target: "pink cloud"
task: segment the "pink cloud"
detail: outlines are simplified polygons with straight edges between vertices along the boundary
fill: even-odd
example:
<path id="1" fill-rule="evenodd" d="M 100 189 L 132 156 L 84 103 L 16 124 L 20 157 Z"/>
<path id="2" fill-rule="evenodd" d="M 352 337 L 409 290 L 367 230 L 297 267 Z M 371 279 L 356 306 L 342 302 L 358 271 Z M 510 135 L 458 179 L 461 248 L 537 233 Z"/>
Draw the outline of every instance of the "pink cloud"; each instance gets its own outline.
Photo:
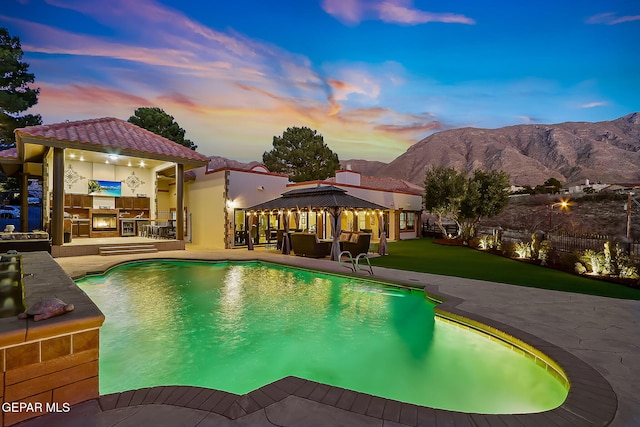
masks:
<path id="1" fill-rule="evenodd" d="M 189 110 L 197 109 L 198 105 L 189 97 L 181 93 L 174 92 L 167 94 L 158 96 L 157 99 L 163 103 L 168 103 L 174 105 L 176 105 Z"/>
<path id="2" fill-rule="evenodd" d="M 151 104 L 146 98 L 121 91 L 113 89 L 94 86 L 90 86 L 73 84 L 64 86 L 59 86 L 47 84 L 41 84 L 41 94 L 43 99 L 52 99 L 63 102 L 71 102 L 75 101 L 96 103 L 101 104 L 129 104 L 142 106 Z"/>
<path id="3" fill-rule="evenodd" d="M 381 20 L 385 22 L 411 25 L 415 25 L 433 22 L 449 23 L 470 24 L 475 24 L 474 20 L 462 15 L 447 13 L 435 13 L 427 12 L 411 8 L 405 5 L 410 2 L 400 1 L 385 1 L 378 5 L 379 16 Z"/>
<path id="4" fill-rule="evenodd" d="M 603 13 L 592 16 L 586 19 L 585 22 L 589 24 L 597 24 L 614 25 L 623 23 L 628 22 L 636 21 L 640 21 L 640 15 L 630 15 L 618 17 L 614 12 L 606 12 L 608 13 Z"/>
<path id="5" fill-rule="evenodd" d="M 448 13 L 434 13 L 420 10 L 412 7 L 412 0 L 323 0 L 322 7 L 325 12 L 345 23 L 353 25 L 357 24 L 365 19 L 380 20 L 384 22 L 391 23 L 409 25 L 417 25 L 432 22 L 467 24 L 475 24 L 474 20 L 463 15 Z"/>
<path id="6" fill-rule="evenodd" d="M 323 0 L 322 7 L 325 12 L 348 24 L 356 24 L 361 21 L 365 10 L 365 7 L 360 0 Z"/>
<path id="7" fill-rule="evenodd" d="M 383 131 L 389 133 L 393 133 L 408 134 L 413 135 L 417 133 L 423 132 L 427 132 L 444 129 L 444 125 L 440 122 L 434 121 L 435 122 L 421 123 L 413 123 L 406 125 L 384 124 L 375 126 L 375 130 Z"/>

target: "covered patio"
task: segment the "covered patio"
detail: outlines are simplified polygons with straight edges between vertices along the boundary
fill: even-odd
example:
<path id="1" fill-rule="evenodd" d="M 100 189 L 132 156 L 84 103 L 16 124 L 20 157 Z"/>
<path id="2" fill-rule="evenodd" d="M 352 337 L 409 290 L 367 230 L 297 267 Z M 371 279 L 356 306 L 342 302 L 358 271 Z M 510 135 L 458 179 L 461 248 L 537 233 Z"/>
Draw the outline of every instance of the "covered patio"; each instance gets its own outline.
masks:
<path id="1" fill-rule="evenodd" d="M 250 213 L 247 226 L 249 249 L 252 248 L 251 232 L 258 224 L 257 218 L 261 215 L 276 215 L 278 219 L 276 227 L 268 232 L 275 232 L 276 236 L 282 235 L 281 249 L 283 254 L 288 254 L 291 248 L 291 243 L 289 239 L 291 231 L 304 232 L 315 235 L 317 240 L 331 241 L 331 247 L 330 256 L 332 260 L 338 260 L 340 252 L 340 235 L 342 230 L 353 232 L 362 232 L 371 233 L 372 228 L 360 228 L 361 221 L 352 220 L 347 222 L 342 213 L 351 212 L 354 218 L 364 218 L 363 224 L 371 226 L 376 224 L 380 229 L 381 240 L 383 244 L 386 237 L 384 215 L 387 208 L 381 205 L 347 194 L 346 190 L 330 185 L 322 185 L 316 187 L 293 190 L 283 193 L 281 197 L 247 208 Z M 305 227 L 301 226 L 303 215 L 306 215 Z"/>
<path id="2" fill-rule="evenodd" d="M 176 232 L 170 236 L 177 242 L 170 249 L 184 249 L 185 227 L 184 184 L 184 171 L 206 165 L 208 160 L 204 155 L 125 121 L 113 118 L 97 119 L 28 127 L 16 130 L 16 148 L 0 153 L 0 161 L 7 175 L 19 177 L 22 184 L 22 207 L 27 206 L 26 184 L 29 177 L 38 176 L 42 178 L 42 227 L 50 234 L 53 256 L 77 255 L 79 245 L 92 246 L 108 238 L 123 239 L 142 236 L 144 228 L 155 225 L 170 227 Z M 27 225 L 22 223 L 22 228 L 26 231 Z"/>

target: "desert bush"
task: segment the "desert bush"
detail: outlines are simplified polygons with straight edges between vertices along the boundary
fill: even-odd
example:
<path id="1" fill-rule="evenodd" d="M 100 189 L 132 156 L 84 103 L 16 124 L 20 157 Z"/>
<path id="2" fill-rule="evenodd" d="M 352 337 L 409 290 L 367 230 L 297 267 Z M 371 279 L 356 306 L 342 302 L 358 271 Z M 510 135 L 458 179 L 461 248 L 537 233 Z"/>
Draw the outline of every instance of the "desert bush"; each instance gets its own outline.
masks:
<path id="1" fill-rule="evenodd" d="M 580 259 L 587 268 L 594 274 L 601 274 L 603 268 L 604 260 L 604 255 L 591 249 L 586 249 Z"/>
<path id="2" fill-rule="evenodd" d="M 470 247 L 478 249 L 484 249 L 482 246 L 482 239 L 477 237 L 472 237 L 474 238 L 469 239 L 468 244 Z"/>
<path id="3" fill-rule="evenodd" d="M 638 268 L 633 262 L 626 252 L 621 248 L 619 244 L 616 244 L 614 251 L 615 261 L 618 272 L 619 277 L 624 278 L 633 279 L 637 279 L 640 277 L 638 274 Z"/>
<path id="4" fill-rule="evenodd" d="M 527 259 L 531 258 L 531 243 L 519 241 L 514 244 L 514 251 L 516 255 L 520 258 Z"/>
<path id="5" fill-rule="evenodd" d="M 482 249 L 488 249 L 501 250 L 501 243 L 499 239 L 498 239 L 496 235 L 484 235 L 478 238 L 478 247 Z"/>
<path id="6" fill-rule="evenodd" d="M 503 253 L 508 256 L 515 256 L 515 243 L 513 242 L 507 241 L 503 241 L 501 245 Z"/>
<path id="7" fill-rule="evenodd" d="M 552 249 L 551 241 L 547 240 L 542 240 L 538 247 L 537 255 L 537 259 L 541 261 L 541 265 L 546 266 L 550 258 Z"/>

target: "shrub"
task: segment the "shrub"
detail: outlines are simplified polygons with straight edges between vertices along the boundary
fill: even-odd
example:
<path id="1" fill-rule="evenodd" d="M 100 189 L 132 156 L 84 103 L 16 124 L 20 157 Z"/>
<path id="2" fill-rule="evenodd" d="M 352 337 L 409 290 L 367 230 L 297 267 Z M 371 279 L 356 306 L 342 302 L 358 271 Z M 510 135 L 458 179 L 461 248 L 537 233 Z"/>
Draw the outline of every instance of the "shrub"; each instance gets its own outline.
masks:
<path id="1" fill-rule="evenodd" d="M 506 242 L 502 242 L 501 246 L 504 254 L 508 256 L 515 256 L 515 243 L 508 241 L 504 241 Z"/>
<path id="2" fill-rule="evenodd" d="M 618 270 L 619 277 L 623 278 L 634 279 L 638 279 L 639 277 L 637 268 L 632 261 L 625 251 L 621 248 L 619 244 L 616 244 L 614 252 L 616 266 Z"/>
<path id="3" fill-rule="evenodd" d="M 497 250 L 501 249 L 501 243 L 499 239 L 498 239 L 496 235 L 484 235 L 479 238 L 475 239 L 477 242 L 477 247 L 484 249 L 493 249 Z"/>
<path id="4" fill-rule="evenodd" d="M 575 272 L 580 275 L 585 274 L 587 270 L 581 262 L 576 262 L 574 266 Z"/>
<path id="5" fill-rule="evenodd" d="M 519 258 L 521 258 L 526 259 L 531 258 L 531 247 L 530 243 L 520 241 L 515 243 L 514 247 L 514 251 Z"/>
<path id="6" fill-rule="evenodd" d="M 602 254 L 603 262 L 601 272 L 602 275 L 615 275 L 617 270 L 616 263 L 614 258 L 612 258 L 611 244 L 608 240 L 604 244 L 604 249 Z"/>
<path id="7" fill-rule="evenodd" d="M 552 247 L 551 245 L 551 241 L 547 240 L 544 240 L 540 242 L 538 249 L 538 253 L 537 258 L 541 261 L 541 265 L 546 266 L 551 254 Z"/>
<path id="8" fill-rule="evenodd" d="M 482 246 L 482 238 L 479 238 L 476 237 L 469 239 L 468 243 L 470 247 L 484 249 Z"/>
<path id="9" fill-rule="evenodd" d="M 591 249 L 586 249 L 580 259 L 588 268 L 593 274 L 601 274 L 603 269 L 604 259 L 604 255 Z"/>

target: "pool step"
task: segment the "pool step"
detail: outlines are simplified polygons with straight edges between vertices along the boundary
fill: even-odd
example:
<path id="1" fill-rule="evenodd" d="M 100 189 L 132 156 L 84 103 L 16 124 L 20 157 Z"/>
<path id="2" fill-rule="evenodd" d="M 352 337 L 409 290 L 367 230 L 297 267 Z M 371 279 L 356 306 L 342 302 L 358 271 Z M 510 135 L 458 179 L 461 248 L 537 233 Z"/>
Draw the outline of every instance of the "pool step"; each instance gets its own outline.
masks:
<path id="1" fill-rule="evenodd" d="M 152 244 L 129 244 L 131 245 L 109 246 L 99 247 L 99 254 L 104 256 L 115 255 L 131 254 L 152 253 L 158 252 L 157 248 Z"/>

